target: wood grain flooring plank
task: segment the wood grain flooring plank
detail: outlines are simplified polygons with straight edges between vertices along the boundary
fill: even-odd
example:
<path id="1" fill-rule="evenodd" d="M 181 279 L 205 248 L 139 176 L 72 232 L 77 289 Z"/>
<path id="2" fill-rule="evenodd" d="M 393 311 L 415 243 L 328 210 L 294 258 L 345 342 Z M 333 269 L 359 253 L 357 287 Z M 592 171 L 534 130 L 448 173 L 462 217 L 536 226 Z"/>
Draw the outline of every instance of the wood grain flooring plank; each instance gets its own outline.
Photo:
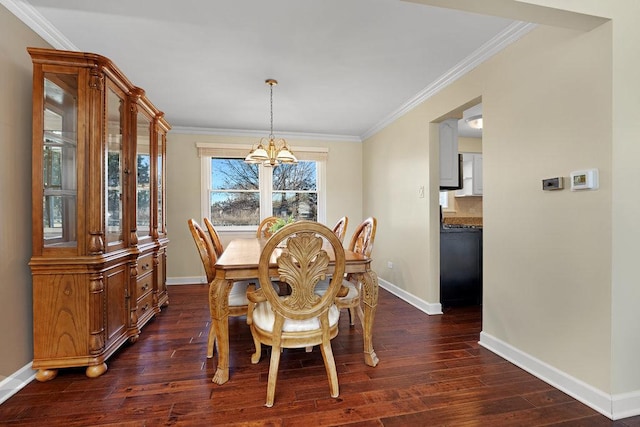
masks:
<path id="1" fill-rule="evenodd" d="M 381 289 L 373 335 L 375 348 L 380 361 L 376 368 L 363 363 L 363 339 L 360 325 L 351 326 L 345 310 L 341 315 L 338 335 L 332 342 L 340 386 L 339 398 L 331 398 L 321 354 L 317 348 L 307 354 L 303 349 L 283 351 L 277 383 L 275 405 L 271 408 L 265 407 L 270 348 L 263 346 L 261 362 L 252 365 L 253 341 L 244 317 L 230 318 L 230 380 L 221 386 L 211 382 L 218 358 L 206 359 L 206 347 L 210 323 L 208 304 L 208 286 L 199 284 L 169 287 L 170 305 L 145 326 L 137 342 L 125 345 L 109 359 L 107 372 L 98 378 L 87 379 L 82 368 L 62 369 L 54 380 L 45 383 L 31 382 L 0 406 L 0 426 L 92 427 L 213 426 L 270 426 L 281 427 L 350 426 L 354 427 L 407 426 L 586 426 L 640 427 L 640 416 L 613 422 L 590 408 L 480 346 L 478 342 L 482 326 L 482 307 L 447 308 L 443 315 L 429 316 Z"/>

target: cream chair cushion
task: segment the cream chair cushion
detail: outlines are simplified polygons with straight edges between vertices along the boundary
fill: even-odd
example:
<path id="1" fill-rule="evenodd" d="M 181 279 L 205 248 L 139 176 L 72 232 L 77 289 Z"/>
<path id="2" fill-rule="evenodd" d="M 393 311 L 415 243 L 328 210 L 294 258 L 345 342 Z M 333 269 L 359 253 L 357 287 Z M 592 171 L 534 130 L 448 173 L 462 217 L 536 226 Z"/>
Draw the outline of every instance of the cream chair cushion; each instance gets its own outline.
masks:
<path id="1" fill-rule="evenodd" d="M 338 297 L 337 300 L 344 301 L 352 300 L 354 298 L 358 296 L 358 290 L 355 284 L 343 278 L 342 285 L 348 289 L 348 294 L 342 297 Z M 329 283 L 330 283 L 330 279 L 326 279 L 318 282 L 315 289 L 315 294 L 322 296 L 327 291 Z"/>
<path id="2" fill-rule="evenodd" d="M 233 286 L 230 292 L 228 302 L 229 300 L 229 307 L 242 306 L 246 306 L 249 302 L 247 298 L 247 287 L 252 283 L 258 285 L 255 287 L 259 288 L 259 283 L 257 279 L 238 281 L 234 282 Z M 272 285 L 276 291 L 279 290 L 278 284 L 274 283 Z"/>
<path id="3" fill-rule="evenodd" d="M 268 300 L 257 304 L 253 312 L 253 319 L 254 325 L 258 328 L 269 332 L 273 332 L 273 326 L 275 319 L 275 315 Z M 320 328 L 320 323 L 318 317 L 301 320 L 284 319 L 283 332 L 298 332 L 315 330 Z M 340 312 L 335 304 L 329 308 L 329 326 L 332 327 L 338 323 Z M 286 298 L 281 296 L 281 299 Z"/>
<path id="4" fill-rule="evenodd" d="M 246 295 L 247 288 L 250 282 L 251 281 L 238 281 L 234 282 L 233 286 L 230 292 L 228 301 L 230 307 L 239 306 L 246 306 L 249 302 Z"/>

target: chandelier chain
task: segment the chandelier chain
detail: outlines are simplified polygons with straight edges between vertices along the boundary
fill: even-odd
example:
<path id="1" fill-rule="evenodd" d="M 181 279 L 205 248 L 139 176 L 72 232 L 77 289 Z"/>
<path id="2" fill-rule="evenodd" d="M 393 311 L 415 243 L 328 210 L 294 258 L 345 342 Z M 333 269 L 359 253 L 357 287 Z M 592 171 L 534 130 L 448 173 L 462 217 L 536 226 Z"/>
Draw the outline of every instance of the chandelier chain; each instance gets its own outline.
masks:
<path id="1" fill-rule="evenodd" d="M 269 137 L 270 139 L 274 139 L 273 130 L 273 83 L 269 83 L 270 89 L 270 132 Z"/>
<path id="2" fill-rule="evenodd" d="M 276 141 L 273 134 L 273 86 L 279 83 L 274 79 L 268 79 L 264 81 L 270 86 L 270 131 L 268 143 L 266 147 L 262 144 L 265 138 L 262 138 L 256 147 L 251 149 L 244 162 L 255 164 L 262 164 L 266 167 L 274 167 L 282 163 L 297 163 L 298 161 L 287 145 L 286 141 L 283 139 Z"/>

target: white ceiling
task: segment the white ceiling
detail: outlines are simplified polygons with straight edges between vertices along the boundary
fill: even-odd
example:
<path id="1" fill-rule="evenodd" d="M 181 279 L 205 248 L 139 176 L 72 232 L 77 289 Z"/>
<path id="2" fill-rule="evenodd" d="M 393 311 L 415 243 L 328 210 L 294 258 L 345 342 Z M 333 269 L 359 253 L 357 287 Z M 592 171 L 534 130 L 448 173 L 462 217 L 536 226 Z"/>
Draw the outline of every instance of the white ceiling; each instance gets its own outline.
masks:
<path id="1" fill-rule="evenodd" d="M 112 0 L 106 1 L 66 0 L 0 0 L 7 7 L 57 48 L 93 52 L 108 57 L 137 85 L 143 88 L 152 102 L 162 111 L 175 129 L 194 132 L 250 133 L 269 131 L 269 87 L 263 82 L 267 77 L 280 81 L 274 88 L 274 133 L 278 136 L 297 134 L 358 140 L 370 134 L 463 74 L 529 30 L 526 23 L 395 0 Z"/>

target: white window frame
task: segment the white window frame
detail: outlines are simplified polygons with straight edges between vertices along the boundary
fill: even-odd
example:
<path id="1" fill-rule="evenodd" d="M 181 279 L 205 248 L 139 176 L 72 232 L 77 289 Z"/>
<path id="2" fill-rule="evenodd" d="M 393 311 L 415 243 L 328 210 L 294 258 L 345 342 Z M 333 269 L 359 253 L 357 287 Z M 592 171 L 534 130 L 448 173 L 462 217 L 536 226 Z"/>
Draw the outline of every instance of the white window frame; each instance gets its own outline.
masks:
<path id="1" fill-rule="evenodd" d="M 248 145 L 215 143 L 196 143 L 198 154 L 201 159 L 201 217 L 209 217 L 209 196 L 211 172 L 211 158 L 244 158 L 252 147 Z M 297 158 L 303 161 L 315 161 L 317 166 L 316 170 L 318 202 L 317 221 L 321 223 L 326 223 L 326 165 L 328 148 L 318 147 L 291 147 Z M 260 220 L 272 215 L 272 168 L 259 165 L 260 205 Z M 220 227 L 219 231 L 231 231 L 235 232 L 250 231 L 256 232 L 257 226 L 232 226 Z"/>

